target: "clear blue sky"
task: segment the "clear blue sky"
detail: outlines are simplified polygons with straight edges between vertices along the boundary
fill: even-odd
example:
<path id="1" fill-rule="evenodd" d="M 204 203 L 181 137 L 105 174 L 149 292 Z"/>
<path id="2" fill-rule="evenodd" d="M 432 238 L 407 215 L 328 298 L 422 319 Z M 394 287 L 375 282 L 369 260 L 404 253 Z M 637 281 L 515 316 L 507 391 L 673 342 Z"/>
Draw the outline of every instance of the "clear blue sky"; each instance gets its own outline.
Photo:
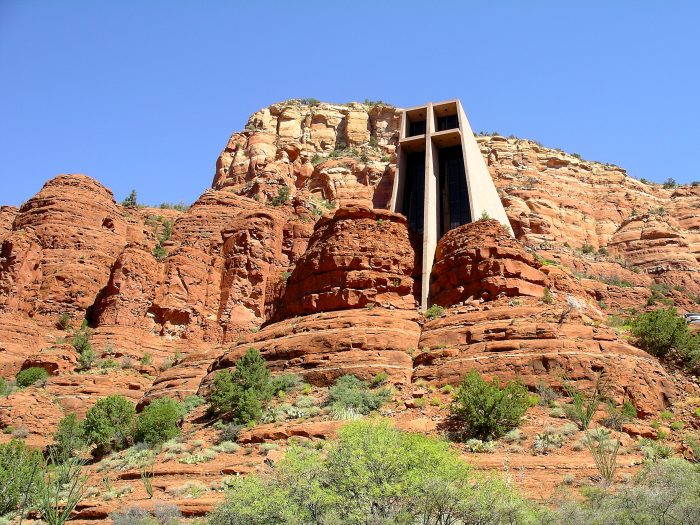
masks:
<path id="1" fill-rule="evenodd" d="M 482 1 L 476 2 L 344 1 L 235 2 L 197 1 L 65 1 L 0 0 L 0 204 L 18 204 L 35 194 L 47 179 L 64 172 L 84 172 L 111 188 L 119 200 L 136 187 L 141 203 L 192 202 L 211 184 L 216 158 L 233 131 L 242 129 L 250 113 L 283 99 L 311 97 L 334 102 L 379 98 L 402 107 L 459 96 L 475 130 L 492 130 L 540 140 L 543 144 L 581 154 L 584 158 L 620 164 L 634 176 L 660 181 L 672 176 L 682 183 L 700 179 L 696 156 L 700 140 L 700 1 Z"/>

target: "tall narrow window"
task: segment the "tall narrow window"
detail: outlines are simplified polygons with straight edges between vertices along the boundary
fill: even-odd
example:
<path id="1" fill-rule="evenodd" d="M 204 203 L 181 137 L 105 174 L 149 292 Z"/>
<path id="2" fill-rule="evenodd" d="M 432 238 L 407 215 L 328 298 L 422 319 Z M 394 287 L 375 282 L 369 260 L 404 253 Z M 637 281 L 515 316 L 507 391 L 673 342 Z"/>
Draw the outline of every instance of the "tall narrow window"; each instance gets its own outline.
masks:
<path id="1" fill-rule="evenodd" d="M 403 205 L 403 212 L 408 219 L 410 229 L 414 230 L 419 234 L 423 235 L 425 166 L 425 152 L 408 153 L 406 157 L 406 175 Z"/>
<path id="2" fill-rule="evenodd" d="M 442 219 L 440 236 L 445 234 L 449 230 L 471 222 L 471 217 L 465 172 L 461 145 L 438 149 L 439 165 L 440 202 L 443 207 L 441 215 Z"/>

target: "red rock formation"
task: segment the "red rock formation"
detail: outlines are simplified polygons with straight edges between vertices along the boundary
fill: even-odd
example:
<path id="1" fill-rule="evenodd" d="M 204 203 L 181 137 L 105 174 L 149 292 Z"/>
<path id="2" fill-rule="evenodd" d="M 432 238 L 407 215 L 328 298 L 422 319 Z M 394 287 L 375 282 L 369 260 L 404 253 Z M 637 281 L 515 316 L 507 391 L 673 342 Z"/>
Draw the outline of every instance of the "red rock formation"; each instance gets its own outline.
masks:
<path id="1" fill-rule="evenodd" d="M 287 283 L 286 291 L 277 318 L 327 311 L 377 306 L 414 310 L 417 306 L 414 293 L 415 254 L 410 241 L 405 217 L 399 214 L 357 206 L 349 206 L 336 211 L 333 217 L 319 220 L 306 252 L 297 263 Z"/>
<path id="2" fill-rule="evenodd" d="M 521 244 L 510 236 L 496 220 L 486 220 L 459 227 L 448 232 L 440 240 L 437 246 L 434 267 L 431 275 L 430 296 L 432 304 L 448 306 L 473 298 L 494 299 L 501 295 L 542 297 L 547 280 L 545 275 L 538 269 L 540 265 L 532 254 L 528 253 Z"/>
<path id="3" fill-rule="evenodd" d="M 265 358 L 270 368 L 277 372 L 287 371 L 301 374 L 307 382 L 318 385 L 329 385 L 338 377 L 345 374 L 352 374 L 364 379 L 370 379 L 380 372 L 385 372 L 393 383 L 409 383 L 412 371 L 412 360 L 409 353 L 417 347 L 420 331 L 417 311 L 392 310 L 377 307 L 372 309 L 343 310 L 335 312 L 327 312 L 293 318 L 271 324 L 258 332 L 247 335 L 212 365 L 211 372 L 234 366 L 236 361 L 251 347 L 258 349 Z"/>

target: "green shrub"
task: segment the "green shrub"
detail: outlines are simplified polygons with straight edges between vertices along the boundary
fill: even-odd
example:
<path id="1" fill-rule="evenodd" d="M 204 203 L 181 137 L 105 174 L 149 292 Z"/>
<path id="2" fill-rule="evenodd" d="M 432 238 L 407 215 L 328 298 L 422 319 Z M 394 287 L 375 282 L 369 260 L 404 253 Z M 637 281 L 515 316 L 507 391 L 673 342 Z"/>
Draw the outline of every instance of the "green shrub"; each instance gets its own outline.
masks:
<path id="1" fill-rule="evenodd" d="M 38 367 L 30 367 L 19 372 L 15 377 L 16 383 L 19 388 L 27 387 L 41 381 L 45 381 L 49 375 L 45 369 Z"/>
<path id="2" fill-rule="evenodd" d="M 90 341 L 92 335 L 92 331 L 85 323 L 79 330 L 75 332 L 73 337 L 71 343 L 73 347 L 77 352 L 82 353 L 86 351 L 91 351 L 92 347 Z"/>
<path id="3" fill-rule="evenodd" d="M 633 323 L 631 331 L 634 344 L 652 355 L 662 358 L 668 355 L 673 349 L 677 352 L 688 366 L 692 367 L 696 365 L 700 356 L 700 338 L 696 335 L 690 333 L 686 322 L 673 307 L 665 309 L 658 309 L 648 313 L 644 313 L 638 316 Z"/>
<path id="4" fill-rule="evenodd" d="M 700 471 L 689 462 L 677 459 L 671 459 L 667 461 L 650 464 L 628 483 L 614 491 L 592 491 L 585 501 L 570 501 L 555 512 L 553 522 L 560 525 L 613 524 L 627 525 L 636 524 L 661 525 L 672 524 L 687 525 L 700 523 Z"/>
<path id="5" fill-rule="evenodd" d="M 53 436 L 54 445 L 53 446 L 57 457 L 62 461 L 70 457 L 74 457 L 76 452 L 82 449 L 85 445 L 84 433 L 83 428 L 75 413 L 71 413 L 60 420 L 56 431 Z"/>
<path id="6" fill-rule="evenodd" d="M 99 452 L 104 452 L 113 449 L 121 449 L 128 446 L 135 416 L 135 406 L 127 399 L 119 395 L 113 395 L 98 400 L 87 412 L 86 417 L 82 424 L 86 442 L 99 446 Z"/>
<path id="7" fill-rule="evenodd" d="M 595 252 L 595 248 L 592 244 L 586 243 L 581 247 L 581 252 L 585 254 L 591 254 Z"/>
<path id="8" fill-rule="evenodd" d="M 200 406 L 204 405 L 206 403 L 206 399 L 198 395 L 194 394 L 186 397 L 182 400 L 181 404 L 184 415 L 185 414 L 189 413 Z"/>
<path id="9" fill-rule="evenodd" d="M 71 328 L 71 317 L 68 313 L 64 313 L 60 315 L 56 323 L 57 327 L 63 330 L 67 330 Z"/>
<path id="10" fill-rule="evenodd" d="M 370 386 L 375 387 L 381 386 L 387 383 L 388 379 L 388 374 L 383 371 L 378 373 L 374 376 L 370 382 Z"/>
<path id="11" fill-rule="evenodd" d="M 148 366 L 152 364 L 153 363 L 153 359 L 152 354 L 148 353 L 150 352 L 145 352 L 141 358 L 140 360 L 140 364 L 144 366 Z"/>
<path id="12" fill-rule="evenodd" d="M 41 461 L 41 455 L 39 451 L 33 451 L 26 447 L 24 442 L 13 440 L 8 443 L 0 444 L 0 516 L 4 516 L 17 511 L 23 504 L 28 495 L 31 500 L 34 493 L 34 487 L 38 479 L 39 472 L 38 467 Z"/>
<path id="13" fill-rule="evenodd" d="M 274 393 L 283 392 L 289 392 L 298 389 L 301 385 L 303 381 L 299 375 L 291 373 L 283 373 L 272 378 L 271 382 L 272 386 L 272 390 Z"/>
<path id="14" fill-rule="evenodd" d="M 183 406 L 175 400 L 168 398 L 161 398 L 153 401 L 140 413 L 137 419 L 134 434 L 134 442 L 139 443 L 145 443 L 151 446 L 158 445 L 176 437 L 180 434 L 180 429 L 179 424 L 184 414 Z"/>
<path id="15" fill-rule="evenodd" d="M 237 478 L 231 482 L 226 500 L 208 516 L 208 525 L 303 525 L 341 523 L 345 525 L 390 524 L 497 524 L 522 525 L 533 522 L 537 513 L 505 483 L 494 477 L 477 474 L 461 461 L 447 443 L 420 435 L 400 432 L 383 422 L 378 424 L 355 422 L 340 428 L 338 441 L 330 445 L 327 454 L 299 446 L 291 447 L 284 458 L 269 476 L 251 475 Z"/>
<path id="16" fill-rule="evenodd" d="M 598 374 L 594 388 L 593 393 L 590 395 L 578 389 L 572 384 L 566 381 L 564 385 L 571 400 L 570 404 L 565 405 L 564 410 L 566 416 L 579 426 L 580 430 L 587 430 L 598 407 L 602 401 L 604 396 L 604 386 L 602 374 Z"/>
<path id="17" fill-rule="evenodd" d="M 92 368 L 95 363 L 96 359 L 96 355 L 93 349 L 90 347 L 82 351 L 79 356 L 77 361 L 79 370 L 88 370 Z"/>
<path id="18" fill-rule="evenodd" d="M 425 314 L 426 318 L 430 319 L 430 320 L 434 319 L 443 315 L 445 310 L 439 305 L 435 304 L 430 307 L 427 310 Z"/>
<path id="19" fill-rule="evenodd" d="M 380 408 L 381 406 L 391 395 L 389 389 L 382 389 L 374 391 L 370 390 L 366 383 L 351 375 L 344 375 L 339 378 L 329 390 L 328 403 L 336 416 L 343 415 L 365 415 Z"/>
<path id="20" fill-rule="evenodd" d="M 542 299 L 545 304 L 551 304 L 554 302 L 554 298 L 552 293 L 550 289 L 546 287 L 544 289 L 543 299 Z"/>
<path id="21" fill-rule="evenodd" d="M 462 431 L 463 436 L 487 440 L 499 437 L 517 426 L 528 408 L 528 390 L 518 381 L 511 381 L 501 388 L 497 377 L 490 382 L 485 381 L 477 371 L 473 370 L 466 375 L 456 392 L 452 406 L 452 414 L 464 423 Z"/>
<path id="22" fill-rule="evenodd" d="M 287 186 L 281 186 L 278 190 L 277 196 L 275 196 L 271 201 L 272 206 L 280 206 L 285 205 L 289 201 L 290 195 L 290 188 Z"/>
<path id="23" fill-rule="evenodd" d="M 273 386 L 270 373 L 266 367 L 264 359 L 257 350 L 250 348 L 247 353 L 236 362 L 236 369 L 232 372 L 228 370 L 217 373 L 214 380 L 212 391 L 209 397 L 210 409 L 214 413 L 238 423 L 246 424 L 260 418 L 267 403 L 271 399 L 273 392 Z"/>
<path id="24" fill-rule="evenodd" d="M 8 396 L 13 390 L 13 386 L 11 383 L 0 377 L 0 398 Z"/>

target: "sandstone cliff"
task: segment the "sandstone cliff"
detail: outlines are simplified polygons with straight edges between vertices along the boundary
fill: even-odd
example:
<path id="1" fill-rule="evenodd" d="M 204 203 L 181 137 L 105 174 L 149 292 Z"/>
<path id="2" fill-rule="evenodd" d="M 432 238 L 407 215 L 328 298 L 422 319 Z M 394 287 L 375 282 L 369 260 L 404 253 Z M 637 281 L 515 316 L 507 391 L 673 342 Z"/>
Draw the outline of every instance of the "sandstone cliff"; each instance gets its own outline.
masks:
<path id="1" fill-rule="evenodd" d="M 234 132 L 218 159 L 212 186 L 186 211 L 117 205 L 110 190 L 85 175 L 59 175 L 20 208 L 0 207 L 0 377 L 11 378 L 22 368 L 41 366 L 51 374 L 45 385 L 20 390 L 0 400 L 0 426 L 26 429 L 28 443 L 45 445 L 60 418 L 73 411 L 82 414 L 100 397 L 119 392 L 141 406 L 162 395 L 179 398 L 206 393 L 214 372 L 231 367 L 250 346 L 259 349 L 274 372 L 292 371 L 319 390 L 327 387 L 339 376 L 350 373 L 367 380 L 383 372 L 396 389 L 398 402 L 388 414 L 407 428 L 432 431 L 446 413 L 418 408 L 413 399 L 458 381 L 471 368 L 502 378 L 520 377 L 532 389 L 542 382 L 561 390 L 564 379 L 587 388 L 602 370 L 612 379 L 611 397 L 632 399 L 641 416 L 652 416 L 672 404 L 684 383 L 652 357 L 629 344 L 624 333 L 605 323 L 609 315 L 645 309 L 654 283 L 668 285 L 665 299 L 685 310 L 695 309 L 700 289 L 700 187 L 667 188 L 634 180 L 622 168 L 588 161 L 529 141 L 493 135 L 477 137 L 517 238 L 510 238 L 495 221 L 481 221 L 450 231 L 438 244 L 431 286 L 433 302 L 445 308 L 445 314 L 429 320 L 416 309 L 421 268 L 415 240 L 403 216 L 387 210 L 393 182 L 399 111 L 387 105 L 305 103 L 289 100 L 254 113 L 243 132 Z M 295 426 L 264 426 L 251 430 L 250 443 L 297 436 L 332 436 L 334 423 L 317 419 Z M 76 328 L 85 318 L 93 331 L 91 341 L 103 366 L 80 371 L 70 332 L 56 323 L 65 313 Z M 236 465 L 212 467 L 207 476 L 249 471 L 251 460 L 236 456 Z M 171 465 L 162 472 L 163 478 L 194 475 Z M 186 424 L 193 435 L 212 436 L 193 419 Z"/>

